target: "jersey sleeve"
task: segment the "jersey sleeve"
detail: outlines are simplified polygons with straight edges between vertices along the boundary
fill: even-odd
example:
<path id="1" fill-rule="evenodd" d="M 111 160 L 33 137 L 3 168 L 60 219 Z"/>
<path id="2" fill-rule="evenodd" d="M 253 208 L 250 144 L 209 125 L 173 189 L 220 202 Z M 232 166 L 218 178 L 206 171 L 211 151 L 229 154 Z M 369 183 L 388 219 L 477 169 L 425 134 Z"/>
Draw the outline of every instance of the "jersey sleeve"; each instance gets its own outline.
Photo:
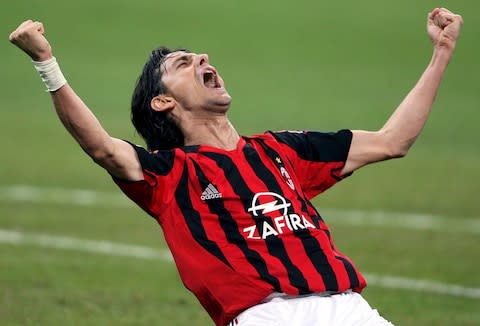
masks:
<path id="1" fill-rule="evenodd" d="M 144 180 L 136 181 L 127 181 L 112 175 L 113 180 L 128 197 L 153 217 L 157 219 L 161 213 L 162 208 L 172 197 L 172 192 L 167 190 L 172 189 L 173 176 L 172 172 L 175 160 L 175 150 L 161 151 L 152 154 L 142 147 L 131 143 L 127 141 L 135 150 L 142 168 Z"/>
<path id="2" fill-rule="evenodd" d="M 276 139 L 279 143 L 291 164 L 297 176 L 305 194 L 310 199 L 321 193 L 329 188 L 346 176 L 340 177 L 341 171 L 345 165 L 350 147 L 352 138 L 352 131 L 345 129 L 335 132 L 326 133 L 324 132 L 302 131 L 292 131 L 270 132 Z"/>

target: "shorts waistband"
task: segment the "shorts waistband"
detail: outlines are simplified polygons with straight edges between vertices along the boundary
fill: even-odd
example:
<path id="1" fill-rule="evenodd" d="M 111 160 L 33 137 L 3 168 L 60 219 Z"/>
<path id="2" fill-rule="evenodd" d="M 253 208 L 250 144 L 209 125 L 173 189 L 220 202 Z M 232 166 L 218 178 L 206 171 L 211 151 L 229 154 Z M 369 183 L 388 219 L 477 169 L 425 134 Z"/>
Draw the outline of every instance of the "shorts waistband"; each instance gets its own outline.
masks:
<path id="1" fill-rule="evenodd" d="M 278 298 L 287 300 L 291 299 L 295 299 L 314 296 L 321 297 L 328 297 L 334 295 L 346 293 L 350 293 L 353 291 L 351 290 L 350 289 L 342 292 L 335 291 L 331 291 L 317 292 L 308 294 L 300 295 L 290 295 L 285 293 L 275 292 L 272 293 L 262 300 L 262 303 L 267 303 L 273 300 Z"/>

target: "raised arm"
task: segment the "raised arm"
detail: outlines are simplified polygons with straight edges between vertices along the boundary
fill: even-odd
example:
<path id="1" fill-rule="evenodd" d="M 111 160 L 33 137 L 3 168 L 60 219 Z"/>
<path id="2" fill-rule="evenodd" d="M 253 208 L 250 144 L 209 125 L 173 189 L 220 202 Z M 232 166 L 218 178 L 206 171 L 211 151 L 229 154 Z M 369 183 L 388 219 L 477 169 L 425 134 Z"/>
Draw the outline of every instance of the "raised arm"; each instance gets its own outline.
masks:
<path id="1" fill-rule="evenodd" d="M 353 131 L 353 137 L 347 161 L 341 175 L 347 174 L 363 166 L 376 162 L 405 156 L 423 128 L 429 115 L 444 73 L 454 51 L 463 21 L 462 17 L 451 12 L 444 8 L 436 8 L 428 15 L 427 32 L 432 41 L 434 47 L 432 59 L 425 71 L 415 86 L 409 93 L 380 130 L 375 132 L 357 130 Z"/>
<path id="2" fill-rule="evenodd" d="M 44 35 L 44 28 L 42 23 L 29 20 L 22 23 L 9 37 L 10 41 L 30 56 L 37 66 L 44 67 L 43 77 L 49 79 L 46 83 L 48 87 L 58 116 L 65 127 L 89 156 L 97 163 L 114 175 L 120 178 L 132 181 L 143 180 L 143 175 L 137 155 L 131 145 L 123 141 L 109 136 L 94 115 L 66 82 L 61 73 L 53 56 L 51 47 Z"/>

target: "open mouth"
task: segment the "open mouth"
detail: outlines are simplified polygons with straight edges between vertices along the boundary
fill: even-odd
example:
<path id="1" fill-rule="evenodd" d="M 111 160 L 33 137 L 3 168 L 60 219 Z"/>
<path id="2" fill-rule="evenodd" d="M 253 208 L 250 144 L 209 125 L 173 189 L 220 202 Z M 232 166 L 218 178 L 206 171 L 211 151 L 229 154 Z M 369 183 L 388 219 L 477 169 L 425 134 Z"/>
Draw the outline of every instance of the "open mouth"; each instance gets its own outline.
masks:
<path id="1" fill-rule="evenodd" d="M 220 88 L 221 86 L 217 78 L 217 76 L 214 72 L 210 71 L 208 71 L 204 73 L 203 78 L 204 86 L 208 88 Z"/>

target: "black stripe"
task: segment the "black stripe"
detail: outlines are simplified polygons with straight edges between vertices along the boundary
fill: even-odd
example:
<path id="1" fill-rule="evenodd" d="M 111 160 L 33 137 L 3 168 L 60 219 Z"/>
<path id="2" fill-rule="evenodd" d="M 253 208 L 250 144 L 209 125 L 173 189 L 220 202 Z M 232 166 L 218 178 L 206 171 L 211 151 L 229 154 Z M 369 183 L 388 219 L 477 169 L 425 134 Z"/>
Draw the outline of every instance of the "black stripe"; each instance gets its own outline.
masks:
<path id="1" fill-rule="evenodd" d="M 283 160 L 279 153 L 269 146 L 267 145 L 263 139 L 257 139 L 258 143 L 261 145 L 265 152 L 279 169 L 283 167 L 287 170 L 286 168 Z M 307 206 L 306 201 L 299 193 L 297 189 L 297 187 L 296 186 L 294 191 L 297 195 L 297 199 L 301 202 L 302 207 L 302 211 L 308 214 Z M 281 159 L 279 163 L 277 160 L 277 157 Z M 292 166 L 292 164 L 290 160 L 289 161 L 290 166 Z M 319 229 L 319 225 L 315 225 L 318 227 Z"/>
<path id="2" fill-rule="evenodd" d="M 353 265 L 349 261 L 344 258 L 340 256 L 336 255 L 335 258 L 341 260 L 344 266 L 348 276 L 350 284 L 350 288 L 354 288 L 359 286 L 359 281 L 358 276 Z M 297 190 L 297 194 L 299 198 L 303 199 L 302 202 L 302 210 L 306 211 L 305 207 L 303 204 L 304 203 L 314 211 L 316 215 L 312 217 L 314 223 L 316 227 L 320 227 L 320 222 L 324 222 L 321 216 L 317 210 L 313 205 L 306 197 L 302 190 L 301 196 Z M 274 158 L 279 155 L 275 150 L 266 144 L 263 140 L 259 139 L 259 142 L 271 158 L 275 162 Z M 332 240 L 330 232 L 328 230 L 324 230 L 329 240 L 332 250 L 335 251 Z M 345 133 L 348 139 L 348 132 Z M 338 289 L 338 283 L 336 288 Z"/>
<path id="3" fill-rule="evenodd" d="M 185 162 L 181 178 L 175 192 L 175 198 L 187 225 L 194 239 L 206 250 L 231 268 L 230 264 L 216 243 L 208 238 L 202 223 L 200 214 L 193 208 L 188 187 L 188 170 Z"/>
<path id="4" fill-rule="evenodd" d="M 355 269 L 351 263 L 343 257 L 336 255 L 336 259 L 340 259 L 344 265 L 345 269 L 346 269 L 350 284 L 350 288 L 354 288 L 359 286 L 360 283 L 356 272 Z M 335 249 L 333 243 L 333 242 L 330 231 L 326 230 L 323 230 L 326 234 L 329 240 L 331 248 L 335 253 Z M 310 201 L 306 200 L 309 206 L 310 207 L 315 211 L 318 219 L 318 221 L 323 221 L 323 220 L 317 210 L 311 203 Z"/>
<path id="5" fill-rule="evenodd" d="M 264 260 L 258 252 L 249 248 L 246 241 L 239 231 L 238 224 L 227 209 L 225 207 L 222 199 L 212 199 L 207 201 L 206 202 L 211 212 L 217 215 L 221 226 L 229 243 L 236 245 L 243 253 L 246 259 L 254 268 L 263 280 L 272 285 L 273 289 L 278 292 L 281 292 L 281 289 L 279 280 L 270 274 Z M 211 182 L 205 175 L 205 174 L 197 163 L 192 160 L 196 169 L 196 173 L 202 186 L 202 189 L 206 188 Z"/>
<path id="6" fill-rule="evenodd" d="M 172 169 L 174 164 L 175 158 L 175 150 L 162 150 L 157 152 L 153 154 L 149 152 L 142 147 L 136 145 L 127 141 L 125 141 L 133 147 L 136 152 L 142 167 L 144 169 L 148 170 L 157 174 L 163 176 L 167 175 Z"/>
<path id="7" fill-rule="evenodd" d="M 359 280 L 356 272 L 355 269 L 349 261 L 343 257 L 339 256 L 336 256 L 337 259 L 341 260 L 344 265 L 346 270 L 349 277 L 350 284 L 350 288 L 352 289 L 356 288 L 360 285 L 360 281 Z"/>
<path id="8" fill-rule="evenodd" d="M 239 196 L 247 213 L 254 195 L 243 179 L 238 169 L 232 160 L 228 156 L 212 152 L 203 152 L 204 155 L 214 160 L 220 168 L 224 169 L 226 177 L 235 193 Z M 291 284 L 298 289 L 300 293 L 310 293 L 305 279 L 296 266 L 292 264 L 287 254 L 282 241 L 275 237 L 266 237 L 265 242 L 270 254 L 278 258 L 284 265 L 286 267 Z M 257 222 L 257 229 L 261 235 L 263 227 L 262 226 L 264 221 L 273 226 L 271 219 L 260 214 L 259 216 L 254 218 Z"/>
<path id="9" fill-rule="evenodd" d="M 301 230 L 294 231 L 294 234 L 301 239 L 303 245 L 308 256 L 315 268 L 322 278 L 326 288 L 326 290 L 333 291 L 338 290 L 338 282 L 334 271 L 330 264 L 317 239 L 313 237 L 308 229 L 304 229 L 299 232 Z M 265 171 L 265 175 L 261 180 L 265 179 L 269 188 L 285 197 L 281 191 L 281 188 L 276 181 L 275 176 L 261 162 L 259 156 L 255 159 L 259 161 Z M 269 146 L 263 141 L 263 140 L 258 139 L 259 143 L 273 162 L 277 165 L 283 165 L 283 159 L 281 164 L 275 158 L 280 157 L 279 153 Z M 302 210 L 306 215 L 310 216 L 307 209 L 307 205 L 314 208 L 310 202 L 296 190 L 297 200 L 302 203 Z M 313 222 L 317 228 L 320 228 L 321 217 L 318 214 L 312 217 Z"/>
<path id="10" fill-rule="evenodd" d="M 267 237 L 265 240 L 270 253 L 271 254 L 279 259 L 287 269 L 288 275 L 291 285 L 299 289 L 300 294 L 309 293 L 311 292 L 306 279 L 298 267 L 294 265 L 290 258 L 283 242 L 279 237 Z M 280 187 L 276 181 L 275 177 L 262 162 L 256 150 L 255 150 L 250 146 L 248 145 L 243 148 L 243 153 L 247 162 L 258 177 L 267 185 L 268 190 L 274 192 L 285 198 L 285 197 Z M 270 217 L 265 217 L 265 221 L 273 227 L 273 223 Z M 296 232 L 304 232 L 300 230 L 295 231 Z"/>
<path id="11" fill-rule="evenodd" d="M 344 129 L 337 132 L 331 132 L 327 133 L 323 132 L 270 132 L 278 141 L 287 145 L 296 151 L 300 158 L 311 161 L 320 162 L 335 162 L 340 161 L 345 162 L 350 148 L 352 137 L 352 131 Z"/>
<path id="12" fill-rule="evenodd" d="M 358 287 L 360 284 L 357 273 L 354 267 L 348 260 L 341 256 L 335 254 L 335 258 L 342 261 L 346 271 L 349 278 L 350 286 L 351 289 Z M 331 234 L 328 230 L 324 230 L 327 235 L 329 239 L 331 247 L 334 252 L 336 252 L 331 235 Z"/>
<path id="13" fill-rule="evenodd" d="M 314 224 L 320 228 L 320 222 L 324 222 L 323 218 L 321 216 L 312 203 L 308 200 L 303 192 L 302 193 L 302 197 L 304 200 L 307 206 L 311 208 L 315 213 L 315 214 L 312 218 L 314 222 Z"/>
<path id="14" fill-rule="evenodd" d="M 323 220 L 318 212 L 308 199 L 302 189 L 296 186 L 294 192 L 298 195 L 297 196 L 298 201 L 301 202 L 303 212 L 311 217 L 314 224 L 317 228 L 320 228 L 320 222 L 323 222 Z M 279 163 L 274 159 L 277 157 L 281 157 L 277 151 L 268 145 L 266 143 L 263 139 L 256 139 L 271 159 L 277 166 L 286 168 L 283 159 L 281 163 Z M 308 207 L 312 208 L 316 215 L 310 216 L 311 215 L 308 211 Z M 293 164 L 287 156 L 287 160 L 293 171 Z"/>

